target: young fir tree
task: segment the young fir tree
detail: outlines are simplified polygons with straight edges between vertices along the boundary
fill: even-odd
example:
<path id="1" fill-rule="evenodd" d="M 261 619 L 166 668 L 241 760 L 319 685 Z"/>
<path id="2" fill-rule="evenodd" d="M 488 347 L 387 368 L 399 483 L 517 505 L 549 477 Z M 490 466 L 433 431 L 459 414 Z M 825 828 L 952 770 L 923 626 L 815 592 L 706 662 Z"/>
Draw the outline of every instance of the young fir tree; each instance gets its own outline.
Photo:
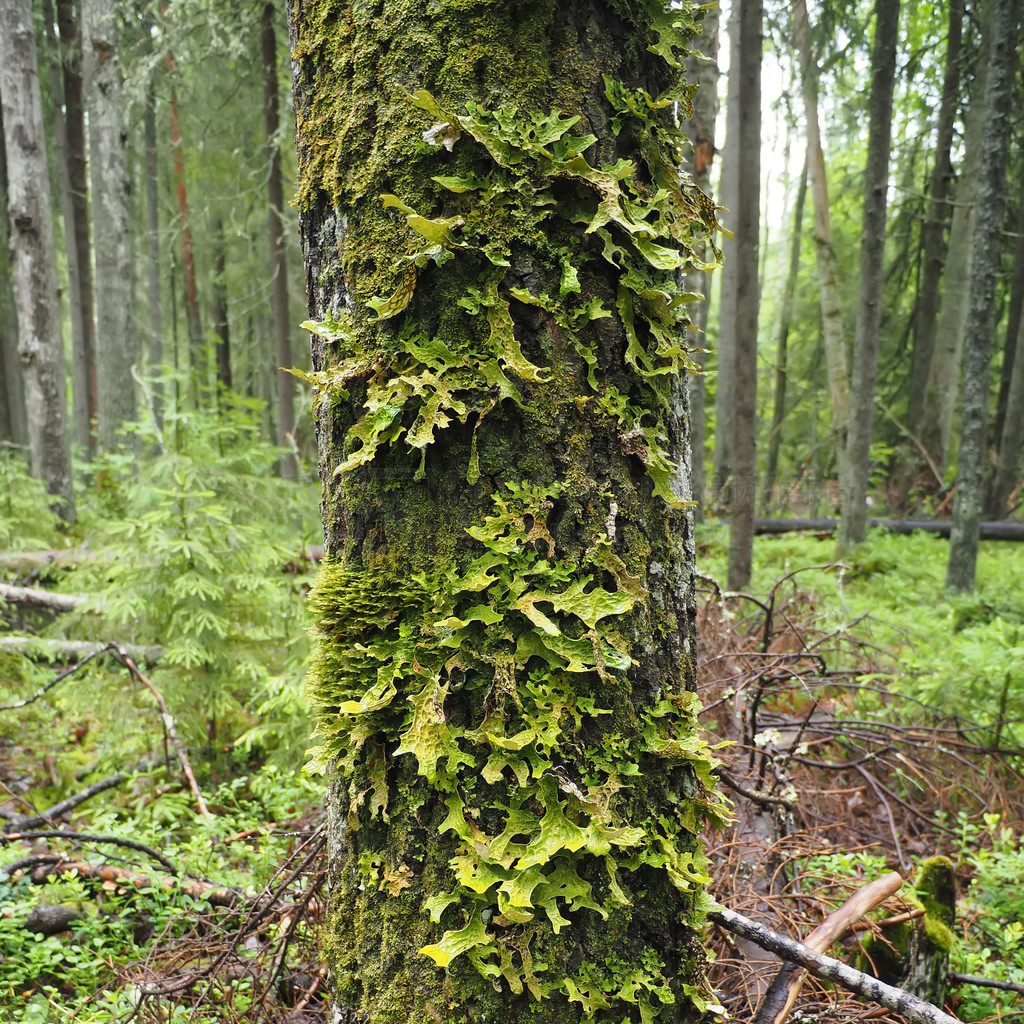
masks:
<path id="1" fill-rule="evenodd" d="M 707 1015 L 701 901 L 707 867 L 697 834 L 716 809 L 707 751 L 695 723 L 693 541 L 689 521 L 683 296 L 675 283 L 715 224 L 713 204 L 680 176 L 680 120 L 693 92 L 680 81 L 696 9 L 655 0 L 529 0 L 468 4 L 463 0 L 295 3 L 292 18 L 300 176 L 298 196 L 309 292 L 327 556 L 313 594 L 317 640 L 310 685 L 320 716 L 320 762 L 330 773 L 330 902 L 325 950 L 340 1019 L 409 1024 L 443 1021 L 698 1021 Z"/>

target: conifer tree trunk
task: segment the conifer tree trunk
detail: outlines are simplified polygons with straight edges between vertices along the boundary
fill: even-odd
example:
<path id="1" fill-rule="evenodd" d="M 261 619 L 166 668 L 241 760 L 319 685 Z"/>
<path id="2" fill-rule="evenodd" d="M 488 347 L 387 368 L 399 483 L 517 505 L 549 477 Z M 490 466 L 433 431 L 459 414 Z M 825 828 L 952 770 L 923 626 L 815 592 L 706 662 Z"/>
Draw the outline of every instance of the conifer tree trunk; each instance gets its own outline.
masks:
<path id="1" fill-rule="evenodd" d="M 56 277 L 56 260 L 35 38 L 30 0 L 8 0 L 0 9 L 0 103 L 7 172 L 7 203 L 11 275 L 17 323 L 17 348 L 22 374 L 31 470 L 60 501 L 57 512 L 65 521 L 74 522 L 75 515 L 66 406 L 65 368 Z"/>
<path id="2" fill-rule="evenodd" d="M 292 23 L 300 176 L 298 198 L 310 304 L 326 555 L 312 598 L 318 639 L 309 686 L 320 711 L 321 762 L 330 773 L 330 894 L 325 947 L 338 1019 L 413 1024 L 474 1021 L 573 1024 L 585 1020 L 695 1022 L 707 1016 L 698 897 L 707 878 L 697 832 L 714 807 L 707 751 L 697 737 L 693 715 L 694 590 L 686 444 L 677 278 L 713 227 L 713 203 L 681 180 L 672 102 L 694 11 L 655 1 L 466 4 L 457 0 L 395 0 L 384 19 L 356 0 L 292 2 Z"/>
<path id="3" fill-rule="evenodd" d="M 97 441 L 100 451 L 111 451 L 121 443 L 118 433 L 123 424 L 137 419 L 136 387 L 131 372 L 140 355 L 132 322 L 132 273 L 130 187 L 124 143 L 125 129 L 121 76 L 117 53 L 117 30 L 113 0 L 82 0 L 83 57 L 89 114 L 89 145 L 96 295 Z"/>
<path id="4" fill-rule="evenodd" d="M 954 419 L 957 403 L 966 332 L 969 327 L 969 309 L 971 301 L 973 243 L 977 202 L 977 185 L 988 157 L 989 140 L 984 136 L 984 101 L 987 77 L 990 71 L 991 26 L 987 13 L 991 8 L 992 0 L 983 0 L 978 25 L 982 37 L 975 58 L 967 110 L 964 119 L 964 156 L 953 195 L 953 205 L 936 332 L 925 391 L 919 434 L 922 443 L 940 473 L 944 473 L 949 463 Z"/>
<path id="5" fill-rule="evenodd" d="M 977 185 L 976 223 L 971 256 L 970 304 L 964 348 L 965 356 L 959 455 L 946 586 L 956 592 L 973 590 L 975 583 L 987 435 L 990 370 L 995 324 L 995 281 L 1001 253 L 1001 227 L 1010 130 L 1010 107 L 1017 62 L 1016 46 L 1020 13 L 1016 0 L 993 0 L 992 10 L 990 59 L 984 100 L 983 135 L 986 150 Z"/>
<path id="6" fill-rule="evenodd" d="M 280 119 L 275 22 L 278 10 L 274 3 L 268 1 L 262 8 L 261 35 L 264 87 L 264 120 L 267 142 L 267 187 L 275 366 L 277 444 L 284 448 L 293 449 L 295 423 L 294 400 L 295 391 L 293 376 L 285 371 L 292 367 L 291 342 L 292 326 L 289 313 L 287 253 L 283 223 L 284 203 L 279 132 Z M 297 479 L 297 468 L 294 457 L 287 455 L 280 461 L 280 474 L 287 479 Z"/>
<path id="7" fill-rule="evenodd" d="M 28 440 L 22 376 L 17 350 L 17 327 L 12 287 L 11 269 L 9 265 L 8 230 L 9 223 L 5 148 L 3 142 L 2 116 L 0 116 L 0 439 L 18 447 L 27 448 Z"/>
<path id="8" fill-rule="evenodd" d="M 716 151 L 715 138 L 718 109 L 717 89 L 720 72 L 717 58 L 719 47 L 719 11 L 717 7 L 707 10 L 702 22 L 700 34 L 694 42 L 694 47 L 703 58 L 690 57 L 687 62 L 687 79 L 697 86 L 692 115 L 685 124 L 690 146 L 686 169 L 697 186 L 710 194 L 712 165 Z M 692 494 L 699 503 L 694 513 L 700 521 L 705 497 L 705 468 L 707 441 L 706 376 L 702 373 L 690 375 L 688 382 L 688 401 L 691 426 L 692 474 Z M 688 293 L 704 295 L 704 301 L 693 310 L 694 329 L 687 334 L 687 346 L 698 366 L 703 369 L 706 365 L 705 350 L 712 279 L 708 271 L 693 269 L 686 274 L 684 288 Z"/>
<path id="9" fill-rule="evenodd" d="M 916 298 L 914 316 L 914 344 L 909 388 L 907 422 L 911 434 L 916 436 L 920 429 L 925 390 L 935 341 L 936 319 L 939 303 L 939 288 L 946 256 L 945 231 L 950 218 L 948 204 L 953 178 L 951 155 L 956 115 L 959 108 L 963 6 L 962 0 L 950 0 L 948 29 L 943 82 L 936 134 L 934 165 L 930 182 L 928 215 L 921 232 L 921 248 L 923 263 L 921 282 Z"/>
<path id="10" fill-rule="evenodd" d="M 728 553 L 728 588 L 739 591 L 749 583 L 752 567 L 755 509 L 757 494 L 756 468 L 757 356 L 759 290 L 760 177 L 762 25 L 763 15 L 761 0 L 739 0 L 739 66 L 730 70 L 739 76 L 737 127 L 739 131 L 736 232 L 734 237 L 736 268 L 734 366 L 734 415 L 731 425 L 719 424 L 719 429 L 733 429 L 734 479 L 730 509 L 730 535 Z"/>
<path id="11" fill-rule="evenodd" d="M 899 0 L 875 0 L 875 32 L 870 78 L 868 157 L 865 178 L 860 256 L 860 279 L 853 349 L 851 387 L 853 397 L 847 441 L 847 460 L 849 475 L 846 491 L 841 496 L 841 517 L 837 545 L 841 551 L 864 542 L 866 529 L 868 483 L 884 287 L 885 255 L 885 237 L 893 94 L 899 21 Z"/>
<path id="12" fill-rule="evenodd" d="M 731 500 L 731 483 L 734 473 L 734 449 L 735 433 L 731 427 L 735 413 L 735 398 L 736 292 L 738 280 L 738 265 L 735 255 L 735 239 L 723 239 L 724 264 L 720 275 L 715 352 L 715 421 L 713 467 L 713 482 L 716 499 L 728 505 Z M 740 76 L 737 72 L 740 64 L 740 0 L 731 0 L 729 19 L 729 75 L 727 80 L 726 131 L 722 166 L 719 181 L 718 204 L 724 208 L 722 223 L 731 232 L 737 226 L 735 212 L 739 200 L 738 183 L 740 152 L 738 117 Z"/>
<path id="13" fill-rule="evenodd" d="M 832 413 L 832 438 L 835 449 L 841 492 L 849 476 L 846 449 L 850 401 L 850 391 L 836 259 L 833 247 L 825 160 L 821 142 L 817 99 L 818 85 L 818 68 L 811 49 L 810 25 L 805 0 L 795 0 L 793 7 L 794 40 L 801 67 L 801 80 L 807 131 L 807 159 L 814 209 L 814 230 L 825 358 Z"/>
<path id="14" fill-rule="evenodd" d="M 798 276 L 803 233 L 803 224 L 808 178 L 806 155 L 798 187 L 793 217 L 793 225 L 787 274 L 781 301 L 776 349 L 775 380 L 773 410 L 768 440 L 763 503 L 766 508 L 770 507 L 777 475 L 778 460 L 781 445 L 782 427 L 786 412 L 786 398 L 788 379 L 788 337 L 791 324 L 793 304 Z"/>
<path id="15" fill-rule="evenodd" d="M 164 396 L 161 367 L 164 360 L 162 286 L 159 229 L 159 168 L 157 139 L 155 86 L 152 77 L 147 85 L 143 115 L 144 127 L 144 152 L 147 252 L 147 301 L 149 325 L 149 369 L 152 380 L 152 411 L 158 429 L 162 428 Z"/>

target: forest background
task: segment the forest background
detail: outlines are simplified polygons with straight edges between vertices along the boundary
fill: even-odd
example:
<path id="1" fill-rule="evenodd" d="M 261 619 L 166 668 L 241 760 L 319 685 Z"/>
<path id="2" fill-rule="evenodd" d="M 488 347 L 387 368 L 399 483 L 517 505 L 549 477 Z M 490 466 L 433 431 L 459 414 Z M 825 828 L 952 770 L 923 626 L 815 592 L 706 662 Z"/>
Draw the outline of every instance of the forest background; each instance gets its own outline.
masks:
<path id="1" fill-rule="evenodd" d="M 116 1020 L 142 1002 L 154 1019 L 170 1019 L 207 997 L 202 1020 L 243 1019 L 267 995 L 302 1012 L 321 997 L 315 960 L 318 776 L 295 772 L 311 742 L 303 679 L 308 651 L 304 597 L 320 539 L 302 263 L 293 209 L 294 145 L 286 14 L 273 3 L 8 0 L 0 20 L 0 222 L 0 547 L 3 551 L 0 754 L 9 862 L 0 889 L 0 1001 L 15 1020 L 48 1021 L 73 1005 L 83 1020 Z M 1019 554 L 1005 541 L 978 544 L 980 520 L 1017 521 L 1024 418 L 1024 159 L 1017 11 L 1011 3 L 768 3 L 763 8 L 762 46 L 743 51 L 726 22 L 742 5 L 707 10 L 690 77 L 701 84 L 688 122 L 690 173 L 723 206 L 722 270 L 687 280 L 708 301 L 695 307 L 690 398 L 702 572 L 727 583 L 706 593 L 702 685 L 710 730 L 737 741 L 728 772 L 757 779 L 756 793 L 786 802 L 795 820 L 762 839 L 792 866 L 786 890 L 772 894 L 785 918 L 798 880 L 826 876 L 836 892 L 892 862 L 908 873 L 931 852 L 953 855 L 961 885 L 963 930 L 952 953 L 957 970 L 1024 984 L 1020 898 L 1004 882 L 1019 875 L 1018 723 L 1024 717 Z M 838 542 L 818 536 L 753 542 L 758 519 L 840 517 Z M 962 1019 L 1008 1019 L 1015 996 L 961 986 L 951 996 Z M 865 516 L 951 521 L 953 537 L 864 535 Z M 828 787 L 808 780 L 864 755 L 886 771 Z M 271 882 L 287 863 L 277 891 L 238 922 L 242 895 Z M 744 74 L 760 83 L 761 109 L 740 109 L 736 91 Z M 758 986 L 722 984 L 736 1013 Z M 213 927 L 220 943 L 213 965 L 194 950 Z M 96 841 L 49 835 L 63 819 Z M 755 692 L 763 712 L 738 711 L 738 695 Z M 719 861 L 722 892 L 728 877 L 738 844 Z"/>

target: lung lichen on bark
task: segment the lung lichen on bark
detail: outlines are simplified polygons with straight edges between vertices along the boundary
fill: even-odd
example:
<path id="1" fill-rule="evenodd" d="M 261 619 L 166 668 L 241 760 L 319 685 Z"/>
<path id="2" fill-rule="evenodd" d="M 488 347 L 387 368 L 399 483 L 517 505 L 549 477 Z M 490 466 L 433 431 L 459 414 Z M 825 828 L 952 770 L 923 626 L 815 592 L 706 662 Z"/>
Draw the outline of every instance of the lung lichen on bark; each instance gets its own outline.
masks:
<path id="1" fill-rule="evenodd" d="M 334 0 L 296 11 L 297 111 L 300 139 L 300 204 L 309 272 L 318 416 L 328 557 L 312 594 L 317 640 L 309 688 L 319 711 L 319 764 L 331 772 L 334 833 L 327 957 L 339 1006 L 379 1022 L 485 1019 L 695 1021 L 708 1009 L 699 932 L 706 865 L 697 835 L 720 811 L 710 774 L 715 760 L 697 731 L 693 676 L 692 541 L 678 469 L 686 426 L 674 402 L 690 360 L 680 342 L 688 320 L 676 277 L 714 226 L 714 205 L 680 178 L 676 70 L 696 11 L 649 0 L 597 4 L 395 0 L 384 19 L 380 2 Z"/>

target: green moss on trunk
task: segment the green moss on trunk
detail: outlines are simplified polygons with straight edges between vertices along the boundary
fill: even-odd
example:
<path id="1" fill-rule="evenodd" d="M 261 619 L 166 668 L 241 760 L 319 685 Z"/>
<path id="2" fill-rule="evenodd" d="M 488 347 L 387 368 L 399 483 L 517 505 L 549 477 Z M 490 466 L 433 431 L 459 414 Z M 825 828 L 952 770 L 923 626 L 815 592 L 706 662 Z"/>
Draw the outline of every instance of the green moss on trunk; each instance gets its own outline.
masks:
<path id="1" fill-rule="evenodd" d="M 319 711 L 320 764 L 332 774 L 332 895 L 326 955 L 340 1012 L 367 1021 L 695 1021 L 705 1016 L 700 901 L 706 877 L 697 831 L 719 813 L 710 775 L 713 759 L 697 733 L 693 690 L 693 551 L 680 466 L 687 424 L 673 403 L 690 360 L 679 343 L 687 320 L 675 278 L 714 223 L 713 205 L 679 178 L 676 76 L 694 11 L 670 12 L 660 2 L 471 2 L 464 0 L 303 3 L 293 9 L 302 225 L 307 262 L 328 557 L 313 593 L 318 643 L 309 687 Z"/>

